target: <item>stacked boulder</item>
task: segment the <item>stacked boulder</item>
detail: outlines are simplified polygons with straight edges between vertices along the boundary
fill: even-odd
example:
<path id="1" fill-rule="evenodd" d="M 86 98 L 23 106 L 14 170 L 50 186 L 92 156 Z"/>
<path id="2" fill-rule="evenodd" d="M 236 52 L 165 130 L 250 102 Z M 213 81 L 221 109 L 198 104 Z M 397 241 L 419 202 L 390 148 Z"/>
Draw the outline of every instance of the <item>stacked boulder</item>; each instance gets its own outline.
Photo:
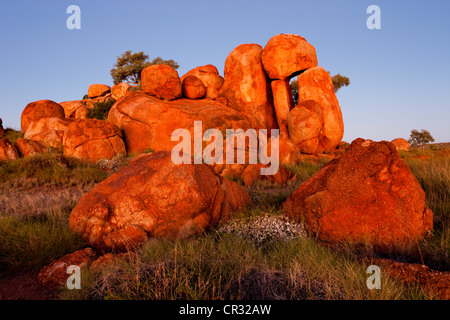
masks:
<path id="1" fill-rule="evenodd" d="M 43 147 L 62 148 L 66 154 L 95 161 L 103 157 L 109 158 L 118 153 L 138 154 L 150 151 L 170 151 L 178 143 L 170 138 L 176 129 L 188 129 L 193 138 L 194 121 L 202 121 L 202 134 L 209 129 L 218 129 L 225 133 L 227 129 L 266 129 L 269 139 L 277 139 L 280 146 L 280 163 L 292 165 L 301 160 L 303 154 L 314 155 L 333 152 L 342 140 L 344 126 L 340 107 L 335 94 L 330 75 L 318 64 L 315 48 L 299 35 L 279 34 L 270 39 L 264 48 L 257 44 L 243 44 L 236 47 L 228 56 L 225 62 L 224 77 L 220 76 L 216 66 L 205 65 L 194 68 L 181 77 L 175 69 L 165 64 L 148 66 L 141 73 L 141 91 L 134 91 L 128 83 L 115 84 L 112 88 L 103 84 L 89 85 L 87 99 L 57 103 L 47 100 L 34 102 L 28 105 L 22 114 L 22 128 L 26 139 L 40 143 Z M 255 175 L 257 165 L 247 164 L 215 165 L 216 172 L 225 176 L 231 175 L 235 178 L 241 178 L 245 170 L 247 186 L 265 177 Z M 97 102 L 116 101 L 110 110 L 107 122 L 108 129 L 103 125 L 90 127 L 94 122 L 78 122 L 87 118 L 89 111 Z M 298 75 L 299 105 L 294 105 L 289 81 Z M 273 180 L 285 184 L 292 176 L 285 172 Z M 124 146 L 110 143 L 112 138 L 109 133 L 113 134 L 113 141 L 123 140 Z M 271 129 L 280 129 L 279 136 L 271 137 Z M 84 132 L 74 136 L 72 132 L 80 130 Z M 81 127 L 90 128 L 87 134 Z M 93 149 L 98 145 L 98 150 L 90 151 L 85 149 Z M 104 147 L 109 143 L 108 152 Z"/>

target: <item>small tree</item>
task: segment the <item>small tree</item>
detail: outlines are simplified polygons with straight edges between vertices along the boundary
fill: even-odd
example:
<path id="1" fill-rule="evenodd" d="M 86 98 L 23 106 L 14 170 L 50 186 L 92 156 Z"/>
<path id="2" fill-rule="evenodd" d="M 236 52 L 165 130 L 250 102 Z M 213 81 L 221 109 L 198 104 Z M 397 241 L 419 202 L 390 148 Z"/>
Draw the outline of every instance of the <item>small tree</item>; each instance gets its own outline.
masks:
<path id="1" fill-rule="evenodd" d="M 350 85 L 350 80 L 348 77 L 342 76 L 338 74 L 331 77 L 335 93 L 344 86 L 346 86 Z M 290 82 L 290 83 L 294 104 L 297 105 L 298 103 L 298 83 L 297 79 Z"/>
<path id="2" fill-rule="evenodd" d="M 162 58 L 158 57 L 154 59 L 151 62 L 147 60 L 150 58 L 143 51 L 135 53 L 132 53 L 131 51 L 127 51 L 117 58 L 117 62 L 113 67 L 110 72 L 115 85 L 125 81 L 126 82 L 139 86 L 141 81 L 141 71 L 148 66 L 152 65 L 161 64 L 167 64 L 171 66 L 176 70 L 179 66 L 175 61 L 171 60 L 163 60 Z"/>
<path id="3" fill-rule="evenodd" d="M 412 131 L 411 129 L 410 139 L 409 137 L 408 141 L 412 147 L 424 146 L 425 145 L 431 142 L 434 142 L 435 140 L 432 136 L 428 130 L 423 129 L 420 131 L 413 129 Z"/>

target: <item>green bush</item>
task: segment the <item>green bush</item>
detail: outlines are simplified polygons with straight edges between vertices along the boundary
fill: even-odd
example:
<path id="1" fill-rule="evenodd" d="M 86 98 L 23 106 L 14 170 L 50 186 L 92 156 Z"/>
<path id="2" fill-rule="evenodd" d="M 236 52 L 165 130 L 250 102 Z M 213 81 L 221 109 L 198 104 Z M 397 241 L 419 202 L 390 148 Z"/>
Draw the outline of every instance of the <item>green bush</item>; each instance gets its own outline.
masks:
<path id="1" fill-rule="evenodd" d="M 107 120 L 108 114 L 111 108 L 114 104 L 116 102 L 115 100 L 111 100 L 111 101 L 96 103 L 93 108 L 88 109 L 87 119 L 88 118 L 90 119 Z"/>

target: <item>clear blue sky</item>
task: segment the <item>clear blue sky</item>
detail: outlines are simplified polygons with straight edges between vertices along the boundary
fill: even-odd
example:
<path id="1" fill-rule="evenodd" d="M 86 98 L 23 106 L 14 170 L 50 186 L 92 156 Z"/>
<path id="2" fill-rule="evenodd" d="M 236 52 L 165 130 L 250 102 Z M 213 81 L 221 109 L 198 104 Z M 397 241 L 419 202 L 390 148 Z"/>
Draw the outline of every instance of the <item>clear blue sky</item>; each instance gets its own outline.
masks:
<path id="1" fill-rule="evenodd" d="M 0 5 L 0 86 L 1 90 L 0 113 L 5 127 L 20 128 L 20 113 L 29 102 L 47 98 L 56 102 L 81 99 L 91 83 L 113 84 L 109 72 L 119 55 L 128 50 L 145 52 L 152 59 L 157 56 L 178 61 L 180 75 L 199 65 L 214 64 L 223 76 L 225 58 L 238 44 L 257 43 L 264 46 L 271 37 L 280 33 L 292 33 L 302 35 L 316 48 L 319 64 L 333 74 L 340 73 L 350 78 L 352 84 L 338 92 L 345 125 L 344 140 L 349 142 L 359 137 L 377 140 L 390 140 L 397 137 L 408 137 L 411 129 L 428 129 L 438 142 L 450 142 L 450 0 L 407 1 L 401 0 L 389 1 L 373 0 L 261 1 L 251 0 L 229 1 L 197 0 L 183 1 L 145 1 L 55 0 L 23 1 L 1 0 Z M 67 7 L 74 4 L 81 8 L 81 30 L 70 30 L 66 28 Z M 367 30 L 367 6 L 377 4 L 381 9 L 381 30 Z"/>

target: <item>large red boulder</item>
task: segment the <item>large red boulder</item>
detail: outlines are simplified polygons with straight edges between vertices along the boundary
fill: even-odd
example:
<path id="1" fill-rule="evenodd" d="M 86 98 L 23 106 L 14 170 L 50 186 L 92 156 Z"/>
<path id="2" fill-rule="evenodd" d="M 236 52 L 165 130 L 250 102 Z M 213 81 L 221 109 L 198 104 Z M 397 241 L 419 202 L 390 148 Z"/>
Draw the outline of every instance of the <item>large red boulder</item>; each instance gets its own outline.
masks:
<path id="1" fill-rule="evenodd" d="M 84 100 L 73 100 L 75 101 L 70 101 L 60 102 L 60 104 L 63 108 L 65 113 L 65 117 L 68 118 L 81 119 L 85 119 L 87 118 L 88 110 L 89 109 L 86 104 Z"/>
<path id="2" fill-rule="evenodd" d="M 85 120 L 78 120 L 71 123 L 66 129 L 63 140 L 64 154 L 67 156 L 88 160 L 92 162 L 96 162 L 102 159 L 111 159 L 119 154 L 126 155 L 126 150 L 125 145 L 122 139 L 122 134 L 119 128 L 110 122 L 93 119 L 87 119 Z"/>
<path id="3" fill-rule="evenodd" d="M 203 164 L 183 164 L 175 165 L 172 161 L 170 152 L 159 152 L 141 157 L 96 186 L 79 201 L 70 216 L 69 227 L 91 245 L 102 252 L 115 251 L 123 251 L 133 246 L 141 244 L 151 237 L 164 238 L 185 237 L 202 232 L 230 218 L 232 212 L 251 202 L 249 195 L 242 187 L 217 175 L 210 166 Z"/>
<path id="4" fill-rule="evenodd" d="M 228 106 L 248 117 L 251 122 L 254 129 L 274 129 L 278 127 L 275 117 L 272 100 L 270 84 L 264 71 L 261 60 L 262 46 L 255 44 L 242 44 L 234 49 L 228 56 L 225 62 L 225 69 L 224 73 L 225 79 L 224 83 L 220 91 L 219 96 L 227 98 Z"/>
<path id="5" fill-rule="evenodd" d="M 405 162 L 400 157 L 392 144 L 386 141 L 376 142 L 370 140 L 356 139 L 341 157 L 330 162 L 316 174 L 305 182 L 283 203 L 282 208 L 287 215 L 298 221 L 302 221 L 308 231 L 320 239 L 331 242 L 344 242 L 373 245 L 374 247 L 385 248 L 401 247 L 413 244 L 431 231 L 433 227 L 433 215 L 430 209 L 425 205 L 425 193 Z"/>
<path id="6" fill-rule="evenodd" d="M 64 134 L 68 126 L 73 120 L 73 119 L 54 117 L 45 117 L 32 121 L 25 133 L 24 138 L 39 142 L 39 143 L 45 147 L 51 147 L 57 149 L 61 148 L 63 145 L 62 143 Z"/>
<path id="7" fill-rule="evenodd" d="M 180 79 L 178 73 L 174 68 L 170 66 L 165 64 L 159 65 L 153 65 L 149 66 L 142 70 L 141 75 L 141 87 L 144 92 L 157 98 L 169 101 L 180 98 L 182 95 L 182 87 Z"/>
<path id="8" fill-rule="evenodd" d="M 5 161 L 13 161 L 19 158 L 19 154 L 18 152 L 14 146 L 8 139 L 4 138 L 0 140 L 0 162 Z"/>
<path id="9" fill-rule="evenodd" d="M 37 120 L 44 117 L 55 117 L 64 118 L 65 116 L 64 108 L 59 104 L 50 100 L 41 100 L 39 101 L 33 102 L 27 105 L 23 111 L 21 115 L 21 126 L 22 132 L 25 132 L 28 128 L 30 124 L 33 120 Z"/>
<path id="10" fill-rule="evenodd" d="M 189 75 L 182 80 L 182 88 L 183 94 L 186 98 L 191 99 L 201 99 L 201 98 L 205 97 L 206 92 L 206 88 L 203 83 L 198 77 L 191 75 Z"/>
<path id="11" fill-rule="evenodd" d="M 201 80 L 206 89 L 205 98 L 208 99 L 218 99 L 219 92 L 222 87 L 224 82 L 224 77 L 220 76 L 218 71 L 216 67 L 212 65 L 207 65 L 201 66 L 195 68 L 191 70 L 181 77 L 182 83 L 184 79 L 189 76 L 194 76 Z"/>
<path id="12" fill-rule="evenodd" d="M 318 66 L 315 48 L 302 37 L 298 35 L 288 34 L 280 34 L 271 38 L 266 45 L 262 53 L 262 61 L 265 70 L 271 79 L 278 79 L 282 80 L 290 78 L 300 71 Z"/>
<path id="13" fill-rule="evenodd" d="M 342 139 L 344 131 L 344 126 L 341 109 L 335 94 L 331 78 L 328 72 L 321 67 L 318 67 L 307 70 L 298 76 L 298 96 L 299 103 L 288 115 L 288 125 L 289 135 L 291 139 L 299 148 L 302 153 L 312 154 L 316 154 L 334 150 L 338 146 Z"/>
<path id="14" fill-rule="evenodd" d="M 111 87 L 107 86 L 109 85 L 101 84 L 93 84 L 89 86 L 88 91 L 88 98 L 94 98 L 107 95 L 107 94 L 111 92 Z"/>
<path id="15" fill-rule="evenodd" d="M 108 120 L 117 126 L 122 130 L 127 150 L 130 153 L 142 153 L 149 149 L 156 151 L 164 150 L 169 151 L 180 142 L 171 140 L 172 133 L 177 129 L 188 129 L 193 139 L 194 121 L 202 121 L 202 126 L 203 132 L 208 129 L 215 128 L 225 131 L 227 129 L 241 129 L 246 130 L 251 127 L 250 123 L 239 113 L 213 100 L 199 100 L 179 99 L 172 101 L 164 101 L 140 92 L 134 92 L 116 102 L 111 109 L 108 116 Z"/>

